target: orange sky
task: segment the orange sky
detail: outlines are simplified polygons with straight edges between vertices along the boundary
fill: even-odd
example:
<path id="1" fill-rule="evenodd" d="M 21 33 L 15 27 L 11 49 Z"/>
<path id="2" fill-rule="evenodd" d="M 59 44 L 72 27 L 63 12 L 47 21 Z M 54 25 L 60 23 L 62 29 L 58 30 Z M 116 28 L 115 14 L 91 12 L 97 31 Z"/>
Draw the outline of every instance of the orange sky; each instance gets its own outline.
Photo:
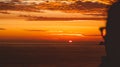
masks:
<path id="1" fill-rule="evenodd" d="M 22 18 L 15 15 L 23 14 L 27 14 L 25 15 L 29 14 L 39 16 L 51 17 L 49 16 L 55 17 L 55 16 L 58 17 L 62 17 L 62 16 L 66 18 L 67 16 L 67 18 L 72 17 L 82 17 L 86 18 L 91 17 L 89 18 L 94 17 L 94 16 L 79 14 L 81 13 L 63 13 L 58 11 L 54 11 L 54 16 L 53 13 L 52 11 L 45 11 L 48 13 L 41 13 L 37 14 L 39 13 L 21 12 L 18 11 L 14 12 L 16 11 L 11 11 L 11 15 L 10 13 L 8 17 L 8 14 L 0 14 L 0 41 L 6 40 L 9 41 L 14 40 L 12 41 L 18 40 L 18 41 L 22 40 L 25 41 L 23 40 L 36 41 L 47 40 L 52 41 L 50 40 L 59 41 L 67 41 L 71 40 L 78 41 L 86 41 L 84 40 L 90 41 L 101 40 L 100 32 L 99 31 L 99 27 L 104 26 L 105 26 L 105 20 L 73 20 L 67 21 L 67 20 L 65 21 L 61 20 L 63 21 L 58 20 L 54 21 L 46 20 L 48 21 L 28 21 L 24 19 L 26 18 Z M 100 15 L 99 18 L 101 17 Z"/>
<path id="2" fill-rule="evenodd" d="M 18 39 L 25 40 L 23 39 L 28 40 L 42 40 L 40 39 L 47 40 L 71 40 L 82 41 L 86 40 L 91 39 L 95 40 L 96 38 L 99 39 L 101 37 L 97 35 L 100 35 L 99 28 L 99 27 L 104 26 L 104 21 L 99 21 L 89 20 L 73 21 L 28 21 L 20 20 L 22 21 L 16 20 L 0 20 L 5 23 L 1 23 L 0 27 L 3 28 L 7 29 L 5 30 L 1 30 L 0 32 L 0 36 L 1 38 L 0 39 L 13 39 L 13 40 L 17 39 L 20 40 Z M 97 38 L 98 36 L 99 38 Z"/>

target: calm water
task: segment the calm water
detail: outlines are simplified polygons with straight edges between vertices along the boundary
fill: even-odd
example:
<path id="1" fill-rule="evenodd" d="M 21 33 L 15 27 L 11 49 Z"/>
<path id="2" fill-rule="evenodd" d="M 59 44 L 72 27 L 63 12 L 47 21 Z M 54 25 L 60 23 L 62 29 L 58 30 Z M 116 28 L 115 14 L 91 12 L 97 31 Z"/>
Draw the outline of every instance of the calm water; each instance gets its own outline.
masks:
<path id="1" fill-rule="evenodd" d="M 6 67 L 98 67 L 101 61 L 101 57 L 105 55 L 104 48 L 103 46 L 100 46 L 94 43 L 90 43 L 88 44 L 58 44 L 60 45 L 56 44 L 50 44 L 52 45 L 46 44 L 26 44 L 28 45 L 24 44 L 12 44 L 10 45 L 6 44 L 2 44 L 2 46 L 0 46 L 0 51 L 1 55 L 0 57 L 1 61 L 0 59 L 1 66 Z"/>

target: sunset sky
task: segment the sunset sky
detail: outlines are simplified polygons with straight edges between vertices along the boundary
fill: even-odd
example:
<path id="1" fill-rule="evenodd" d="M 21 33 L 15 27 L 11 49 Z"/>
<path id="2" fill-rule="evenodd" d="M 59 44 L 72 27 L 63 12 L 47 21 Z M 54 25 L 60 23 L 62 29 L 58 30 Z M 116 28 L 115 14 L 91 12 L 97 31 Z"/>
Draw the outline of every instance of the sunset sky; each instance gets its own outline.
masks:
<path id="1" fill-rule="evenodd" d="M 108 3 L 112 1 L 116 1 L 114 0 L 80 0 L 82 1 L 86 1 L 97 2 Z M 0 0 L 1 1 L 11 1 L 9 0 Z M 38 0 L 40 1 L 42 0 Z M 44 1 L 45 0 L 43 0 L 43 1 Z M 63 0 L 63 1 L 64 1 L 65 0 Z"/>
<path id="2" fill-rule="evenodd" d="M 99 27 L 104 26 L 105 24 L 105 20 L 79 20 L 63 21 L 48 21 L 50 20 L 46 21 L 27 21 L 23 19 L 18 17 L 18 18 L 12 14 L 11 13 L 8 17 L 7 13 L 3 16 L 1 13 L 0 26 L 0 41 L 29 41 L 31 42 L 38 41 L 40 42 L 44 40 L 51 41 L 61 41 L 65 42 L 71 40 L 76 41 L 74 42 L 85 41 L 97 41 L 101 40 L 100 32 L 99 31 Z M 67 15 L 63 13 L 58 16 L 57 15 L 57 11 L 55 15 L 57 17 L 61 17 L 59 16 L 63 15 L 67 17 Z M 74 14 L 73 12 L 73 16 L 74 18 Z M 83 17 L 85 17 L 84 14 Z M 86 17 L 88 17 L 87 14 Z M 82 16 L 81 14 L 80 17 Z M 91 15 L 90 17 L 92 17 Z M 9 17 L 10 16 L 12 17 Z"/>
<path id="3" fill-rule="evenodd" d="M 89 41 L 98 41 L 102 40 L 102 37 L 100 35 L 99 27 L 105 26 L 105 21 L 104 19 L 100 20 L 100 18 L 106 18 L 103 16 L 94 15 L 90 15 L 79 13 L 67 13 L 60 11 L 44 10 L 40 10 L 42 11 L 41 13 L 35 12 L 18 11 L 14 11 L 8 10 L 8 14 L 5 14 L 3 9 L 3 13 L 1 10 L 0 17 L 0 42 L 67 42 L 72 41 L 72 42 Z M 33 21 L 27 20 L 30 18 L 24 17 L 20 17 L 20 15 L 32 16 L 50 18 L 55 19 L 53 20 L 37 20 L 39 21 L 31 20 Z M 61 20 L 66 18 L 66 19 L 73 18 L 75 19 L 67 20 Z M 77 20 L 74 18 L 82 18 L 84 19 Z M 54 20 L 57 18 L 63 18 L 59 20 Z M 96 13 L 97 15 L 97 12 Z"/>

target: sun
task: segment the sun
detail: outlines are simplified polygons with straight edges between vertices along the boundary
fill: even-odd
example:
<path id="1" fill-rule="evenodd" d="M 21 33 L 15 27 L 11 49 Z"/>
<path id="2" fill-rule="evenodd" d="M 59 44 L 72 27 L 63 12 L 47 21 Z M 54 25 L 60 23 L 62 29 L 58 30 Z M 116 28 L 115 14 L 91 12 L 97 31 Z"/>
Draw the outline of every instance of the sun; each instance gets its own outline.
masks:
<path id="1" fill-rule="evenodd" d="M 74 41 L 70 40 L 67 42 L 71 43 Z"/>

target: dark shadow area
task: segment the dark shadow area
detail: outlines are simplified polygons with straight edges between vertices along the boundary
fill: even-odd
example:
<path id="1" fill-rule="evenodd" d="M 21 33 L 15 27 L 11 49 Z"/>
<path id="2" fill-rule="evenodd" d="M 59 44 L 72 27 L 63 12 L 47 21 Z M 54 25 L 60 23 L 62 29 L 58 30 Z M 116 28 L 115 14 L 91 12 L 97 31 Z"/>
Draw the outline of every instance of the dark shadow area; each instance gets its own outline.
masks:
<path id="1" fill-rule="evenodd" d="M 105 43 L 103 44 L 105 44 L 106 56 L 102 58 L 102 65 L 101 63 L 100 67 L 120 67 L 120 30 L 119 32 L 120 26 L 120 0 L 119 0 L 111 6 L 108 11 L 108 16 L 106 26 L 106 34 L 104 38 L 105 39 Z"/>
<path id="2" fill-rule="evenodd" d="M 84 44 L 79 45 L 81 44 L 64 45 L 64 44 L 59 45 L 56 43 L 55 45 L 43 44 L 45 45 L 36 44 L 26 45 L 18 44 L 20 45 L 16 44 L 12 45 L 8 44 L 9 45 L 5 44 L 2 44 L 0 47 L 0 67 L 98 67 L 100 63 L 101 56 L 104 54 L 104 50 L 100 50 L 105 48 L 102 47 L 104 46 L 100 46 L 96 44 L 96 46 L 94 43 Z"/>

